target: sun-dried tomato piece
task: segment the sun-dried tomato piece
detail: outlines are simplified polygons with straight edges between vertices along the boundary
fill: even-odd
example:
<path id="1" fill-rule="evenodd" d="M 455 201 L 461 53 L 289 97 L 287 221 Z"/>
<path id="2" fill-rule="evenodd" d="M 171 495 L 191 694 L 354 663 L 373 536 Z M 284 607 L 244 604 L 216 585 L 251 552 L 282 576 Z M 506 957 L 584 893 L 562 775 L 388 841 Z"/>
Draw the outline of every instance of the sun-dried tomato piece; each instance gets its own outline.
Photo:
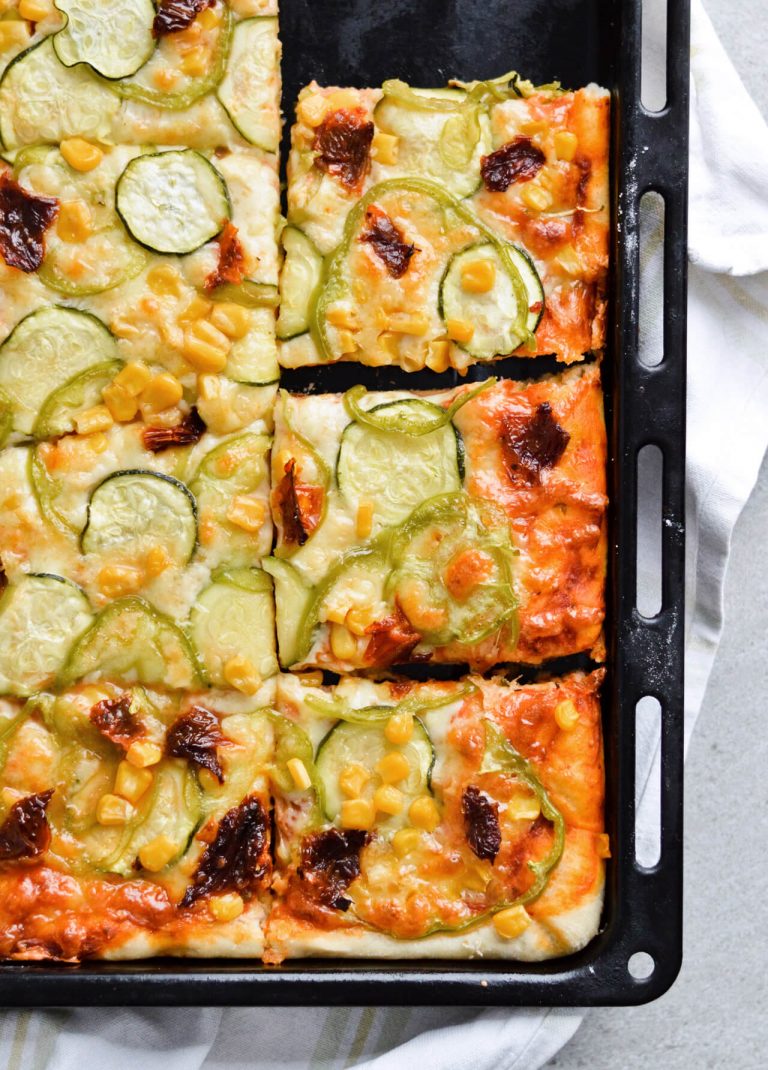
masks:
<path id="1" fill-rule="evenodd" d="M 309 835 L 302 841 L 301 862 L 298 872 L 305 893 L 321 905 L 346 911 L 351 903 L 343 894 L 360 873 L 360 852 L 370 841 L 370 834 L 362 830 L 343 830 L 332 828 Z"/>
<path id="2" fill-rule="evenodd" d="M 239 237 L 238 228 L 229 221 L 218 236 L 219 256 L 217 268 L 206 277 L 204 284 L 205 292 L 211 292 L 219 286 L 224 284 L 239 285 L 245 276 L 245 253 Z"/>
<path id="3" fill-rule="evenodd" d="M 200 440 L 206 429 L 206 424 L 200 416 L 196 407 L 192 407 L 179 423 L 171 427 L 146 427 L 142 434 L 142 440 L 145 448 L 155 453 L 161 452 L 172 447 L 193 444 Z"/>
<path id="4" fill-rule="evenodd" d="M 202 897 L 234 890 L 246 899 L 252 897 L 270 871 L 270 859 L 268 845 L 268 816 L 259 798 L 252 794 L 227 812 L 219 823 L 215 838 L 203 853 L 194 876 L 181 901 L 182 908 L 190 906 Z"/>
<path id="5" fill-rule="evenodd" d="M 315 164 L 322 171 L 339 179 L 344 186 L 351 190 L 356 188 L 370 167 L 370 150 L 374 132 L 374 124 L 367 119 L 363 109 L 339 109 L 325 117 L 316 131 L 313 147 L 315 154 Z"/>
<path id="6" fill-rule="evenodd" d="M 134 740 L 144 735 L 144 727 L 131 712 L 131 697 L 129 693 L 125 693 L 116 698 L 102 700 L 94 705 L 89 712 L 89 717 L 91 722 L 105 738 L 126 750 Z"/>
<path id="7" fill-rule="evenodd" d="M 292 457 L 285 465 L 284 474 L 273 492 L 273 500 L 281 518 L 283 542 L 289 545 L 304 545 L 319 522 L 322 508 L 324 489 L 315 485 L 299 483 L 296 477 L 296 461 Z"/>
<path id="8" fill-rule="evenodd" d="M 396 606 L 394 612 L 383 620 L 373 622 L 366 630 L 366 634 L 370 636 L 365 652 L 365 659 L 368 663 L 381 666 L 405 662 L 421 639 L 421 635 L 413 629 L 412 625 L 399 606 Z"/>
<path id="9" fill-rule="evenodd" d="M 507 416 L 503 416 L 501 440 L 505 465 L 511 480 L 521 476 L 529 482 L 538 481 L 542 470 L 554 467 L 560 459 L 570 440 L 570 434 L 556 422 L 552 414 L 551 405 L 547 402 L 542 402 L 532 417 L 521 419 Z"/>
<path id="10" fill-rule="evenodd" d="M 53 794 L 53 788 L 49 790 L 27 796 L 14 803 L 0 828 L 0 861 L 28 859 L 36 857 L 47 850 L 51 839 L 51 834 L 46 815 L 46 809 Z"/>
<path id="11" fill-rule="evenodd" d="M 467 840 L 477 858 L 493 862 L 498 854 L 501 846 L 501 834 L 499 822 L 499 804 L 490 799 L 475 786 L 471 785 L 465 789 L 462 798 L 462 810 Z"/>
<path id="12" fill-rule="evenodd" d="M 527 137 L 518 137 L 481 159 L 481 174 L 486 189 L 495 192 L 505 192 L 512 183 L 533 180 L 546 161 L 544 153 Z"/>
<path id="13" fill-rule="evenodd" d="M 168 731 L 166 739 L 166 753 L 171 756 L 187 759 L 199 768 L 207 769 L 220 783 L 224 783 L 224 776 L 218 755 L 218 747 L 227 745 L 228 741 L 221 731 L 219 720 L 212 712 L 200 706 L 195 705 L 177 719 Z"/>
<path id="14" fill-rule="evenodd" d="M 160 0 L 153 24 L 153 33 L 156 38 L 179 32 L 189 27 L 198 15 L 205 9 L 214 5 L 215 0 Z"/>
<path id="15" fill-rule="evenodd" d="M 55 220 L 59 211 L 59 199 L 34 195 L 24 189 L 6 172 L 0 176 L 0 254 L 8 266 L 30 273 L 40 268 L 43 261 L 45 250 L 44 239 L 45 233 Z"/>
<path id="16" fill-rule="evenodd" d="M 392 278 L 399 279 L 407 272 L 412 257 L 417 250 L 415 244 L 406 242 L 402 232 L 385 211 L 376 205 L 370 205 L 366 212 L 366 224 L 368 228 L 359 240 L 372 246 L 376 254 L 384 263 L 388 273 Z"/>

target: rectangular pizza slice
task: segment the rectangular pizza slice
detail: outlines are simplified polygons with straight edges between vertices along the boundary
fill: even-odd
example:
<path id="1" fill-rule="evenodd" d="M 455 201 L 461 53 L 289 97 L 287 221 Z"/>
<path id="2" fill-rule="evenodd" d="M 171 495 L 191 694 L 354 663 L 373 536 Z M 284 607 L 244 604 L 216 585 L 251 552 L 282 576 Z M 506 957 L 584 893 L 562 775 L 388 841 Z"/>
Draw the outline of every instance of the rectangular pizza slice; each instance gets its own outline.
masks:
<path id="1" fill-rule="evenodd" d="M 276 0 L 162 0 L 156 5 L 150 0 L 44 0 L 21 0 L 8 6 L 0 35 L 0 138 L 7 152 L 38 142 L 65 142 L 72 153 L 97 150 L 99 142 L 170 145 L 204 148 L 247 144 L 269 154 L 277 153 L 280 137 L 280 54 Z"/>
<path id="2" fill-rule="evenodd" d="M 66 435 L 54 441 L 6 448 L 0 455 L 0 558 L 7 587 L 0 599 L 0 694 L 33 695 L 40 689 L 86 677 L 133 681 L 187 689 L 200 682 L 252 692 L 276 670 L 272 581 L 258 566 L 273 542 L 268 505 L 270 437 L 256 429 L 222 438 L 206 433 L 180 440 L 163 429 L 130 424 L 92 435 Z"/>
<path id="3" fill-rule="evenodd" d="M 251 956 L 261 955 L 271 869 L 269 768 L 273 755 L 273 680 L 250 697 L 218 691 L 180 695 L 153 688 L 90 684 L 20 702 L 0 698 L 0 955 L 5 958 L 75 962 L 89 958 L 140 958 L 155 954 Z"/>
<path id="4" fill-rule="evenodd" d="M 238 430 L 260 418 L 270 422 L 278 375 L 274 307 L 277 302 L 279 189 L 276 171 L 257 154 L 237 149 L 219 155 L 188 150 L 153 151 L 133 146 L 105 147 L 88 171 L 73 169 L 58 146 L 34 145 L 18 151 L 13 167 L 0 168 L 0 281 L 5 295 L 0 314 L 0 423 L 10 441 L 26 437 L 45 438 L 137 417 L 170 427 L 181 420 L 177 406 L 196 402 L 201 419 L 218 434 Z"/>
<path id="5" fill-rule="evenodd" d="M 417 91 L 396 80 L 374 90 L 322 88 L 313 82 L 299 95 L 288 172 L 288 225 L 284 238 L 286 261 L 282 276 L 281 363 L 287 367 L 350 360 L 376 366 L 397 365 L 407 370 L 457 368 L 515 353 L 523 357 L 549 353 L 568 363 L 603 346 L 608 256 L 609 94 L 594 85 L 568 93 L 555 86 L 536 88 L 512 75 L 498 80 Z"/>
<path id="6" fill-rule="evenodd" d="M 347 677 L 331 689 L 299 676 L 280 677 L 277 703 L 285 724 L 277 728 L 275 751 L 276 900 L 267 927 L 267 961 L 312 955 L 364 958 L 492 957 L 537 960 L 568 954 L 583 947 L 598 931 L 608 842 L 603 823 L 604 785 L 599 693 L 602 671 L 577 673 L 544 683 L 521 685 L 501 677 L 418 683 L 400 678 L 379 684 Z"/>
<path id="7" fill-rule="evenodd" d="M 272 509 L 278 536 L 276 555 L 264 564 L 275 578 L 280 655 L 283 668 L 320 667 L 343 673 L 411 662 L 464 662 L 483 670 L 501 662 L 535 662 L 588 650 L 601 659 L 606 557 L 605 431 L 599 368 L 592 363 L 534 382 L 491 381 L 433 394 L 398 392 L 367 394 L 360 386 L 343 395 L 280 395 L 272 460 Z"/>

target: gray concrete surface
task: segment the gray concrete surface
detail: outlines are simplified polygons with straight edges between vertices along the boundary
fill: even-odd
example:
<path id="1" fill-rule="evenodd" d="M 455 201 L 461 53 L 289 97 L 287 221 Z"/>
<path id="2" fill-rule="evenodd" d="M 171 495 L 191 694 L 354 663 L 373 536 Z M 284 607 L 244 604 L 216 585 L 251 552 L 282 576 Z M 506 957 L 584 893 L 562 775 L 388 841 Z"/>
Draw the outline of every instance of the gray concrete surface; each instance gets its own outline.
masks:
<path id="1" fill-rule="evenodd" d="M 768 656 L 768 569 L 765 565 L 768 530 L 768 461 L 764 463 L 756 489 L 737 525 L 727 577 L 725 630 L 692 744 L 686 771 L 685 961 L 678 982 L 665 997 L 643 1008 L 593 1010 L 571 1043 L 548 1066 L 564 1070 L 763 1070 L 768 1064 L 768 804 L 768 754 L 765 685 Z M 723 42 L 763 113 L 768 115 L 768 85 L 763 72 L 768 49 L 768 0 L 743 0 L 736 8 L 731 0 L 709 0 L 705 5 Z"/>

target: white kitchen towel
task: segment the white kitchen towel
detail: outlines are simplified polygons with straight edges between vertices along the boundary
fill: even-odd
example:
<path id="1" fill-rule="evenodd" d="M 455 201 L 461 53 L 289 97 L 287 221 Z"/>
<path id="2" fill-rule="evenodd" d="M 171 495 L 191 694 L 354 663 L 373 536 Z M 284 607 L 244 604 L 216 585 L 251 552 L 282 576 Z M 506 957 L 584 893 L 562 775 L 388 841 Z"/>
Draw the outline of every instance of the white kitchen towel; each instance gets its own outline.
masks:
<path id="1" fill-rule="evenodd" d="M 698 1 L 694 0 L 692 43 L 692 128 L 689 327 L 688 576 L 686 730 L 693 729 L 722 628 L 723 583 L 733 525 L 755 482 L 768 441 L 768 274 L 768 230 L 768 131 L 728 59 Z M 335 1070 L 344 1066 L 376 1070 L 531 1070 L 543 1066 L 572 1036 L 584 1015 L 578 1011 L 536 1009 L 479 1011 L 458 1008 L 183 1010 L 93 1009 L 77 1011 L 8 1013 L 0 1018 L 0 1061 L 7 1070 L 137 1070 Z M 644 248 L 643 293 L 647 309 L 662 299 L 659 217 Z M 660 353 L 661 342 L 653 316 L 643 321 L 643 345 L 648 353 Z M 651 736 L 645 740 L 647 783 L 653 785 L 654 744 Z M 655 795 L 651 786 L 643 797 L 650 819 Z M 655 535 L 649 526 L 643 542 L 649 555 Z M 661 19 L 651 29 L 661 38 Z M 645 41 L 653 48 L 653 33 Z"/>

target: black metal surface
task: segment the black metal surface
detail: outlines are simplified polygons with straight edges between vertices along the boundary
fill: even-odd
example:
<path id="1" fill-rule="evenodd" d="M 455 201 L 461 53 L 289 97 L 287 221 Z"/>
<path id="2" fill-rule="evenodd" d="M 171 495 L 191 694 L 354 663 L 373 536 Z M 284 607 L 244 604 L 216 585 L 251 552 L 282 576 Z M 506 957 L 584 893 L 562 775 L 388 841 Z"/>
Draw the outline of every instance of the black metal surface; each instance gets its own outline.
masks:
<path id="1" fill-rule="evenodd" d="M 613 850 L 600 935 L 578 955 L 535 965 L 486 961 L 386 963 L 309 960 L 271 968 L 225 960 L 159 960 L 129 964 L 86 964 L 78 967 L 0 964 L 0 998 L 6 1006 L 130 1005 L 383 1004 L 567 1005 L 638 1004 L 658 997 L 675 980 L 682 957 L 682 836 L 685 334 L 688 65 L 688 0 L 668 0 L 668 106 L 650 114 L 640 104 L 641 0 L 296 0 L 282 0 L 286 118 L 300 86 L 313 77 L 325 84 L 374 85 L 391 76 L 423 85 L 440 84 L 450 77 L 488 77 L 515 68 L 536 81 L 559 80 L 574 87 L 594 80 L 613 90 L 612 191 L 613 227 L 612 333 L 604 366 L 610 434 L 611 537 L 608 622 L 609 672 L 604 699 L 608 826 Z M 643 618 L 636 609 L 637 454 L 647 443 L 658 445 L 664 454 L 662 609 L 653 619 Z M 657 866 L 645 870 L 635 862 L 635 705 L 645 694 L 657 697 L 662 707 L 661 855 Z M 665 199 L 664 360 L 656 367 L 643 367 L 638 358 L 639 255 L 639 201 L 651 189 Z M 350 365 L 321 382 L 320 372 L 290 373 L 289 386 L 340 389 L 351 375 L 382 388 L 404 381 L 401 373 L 363 371 Z M 656 966 L 649 979 L 635 980 L 628 971 L 628 959 L 638 950 L 651 954 Z M 508 362 L 504 372 L 518 376 L 551 369 L 542 361 Z M 427 374 L 406 378 L 416 389 L 446 383 L 446 378 Z"/>

